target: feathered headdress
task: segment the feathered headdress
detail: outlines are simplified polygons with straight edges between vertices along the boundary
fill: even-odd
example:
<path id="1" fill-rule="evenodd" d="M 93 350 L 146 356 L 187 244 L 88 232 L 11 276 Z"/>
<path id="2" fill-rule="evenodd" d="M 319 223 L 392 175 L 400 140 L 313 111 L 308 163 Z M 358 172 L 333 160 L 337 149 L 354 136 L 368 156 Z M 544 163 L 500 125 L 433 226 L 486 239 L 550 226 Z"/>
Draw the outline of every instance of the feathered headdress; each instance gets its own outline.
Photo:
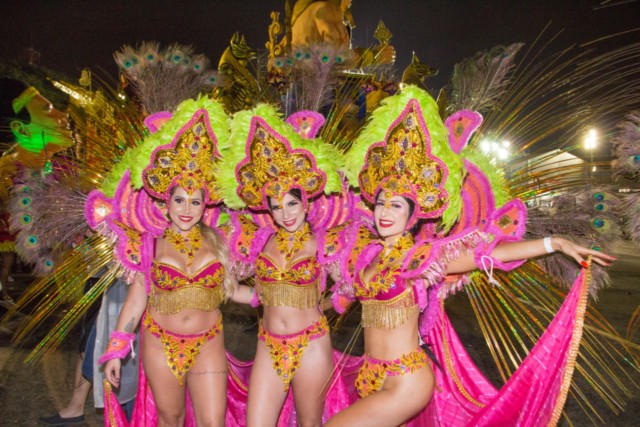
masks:
<path id="1" fill-rule="evenodd" d="M 356 141 L 351 151 L 348 174 L 353 180 L 355 165 L 362 165 L 357 175 L 362 196 L 373 203 L 377 195 L 381 191 L 403 196 L 415 202 L 416 207 L 414 215 L 409 221 L 409 227 L 419 218 L 433 218 L 442 216 L 449 205 L 451 196 L 456 200 L 459 194 L 461 161 L 448 147 L 446 130 L 438 115 L 437 106 L 427 93 L 415 87 L 409 87 L 397 95 L 386 99 L 382 107 L 375 110 L 371 120 Z M 453 182 L 447 186 L 451 174 L 454 176 Z M 366 146 L 366 154 L 361 153 Z M 460 203 L 454 200 L 454 206 Z"/>
<path id="2" fill-rule="evenodd" d="M 268 210 L 267 196 L 280 200 L 290 190 L 296 188 L 302 192 L 303 203 L 323 192 L 339 192 L 341 188 L 339 177 L 336 172 L 338 167 L 336 162 L 340 157 L 338 152 L 334 147 L 312 139 L 319 127 L 317 113 L 307 112 L 296 113 L 296 117 L 288 122 L 283 121 L 273 106 L 261 105 L 251 111 L 243 111 L 236 114 L 232 122 L 232 134 L 230 142 L 232 153 L 224 158 L 235 165 L 235 175 L 231 176 L 228 170 L 222 170 L 225 205 L 234 208 L 247 207 L 258 210 Z"/>
<path id="3" fill-rule="evenodd" d="M 204 192 L 204 199 L 206 204 L 217 204 L 221 199 L 216 179 L 220 157 L 216 147 L 217 141 L 216 136 L 208 125 L 207 110 L 198 110 L 193 116 L 175 136 L 172 143 L 158 147 L 152 154 L 150 164 L 143 170 L 143 180 L 144 186 L 148 193 L 157 198 L 167 200 L 172 189 L 176 186 L 181 186 L 189 195 L 201 188 Z"/>

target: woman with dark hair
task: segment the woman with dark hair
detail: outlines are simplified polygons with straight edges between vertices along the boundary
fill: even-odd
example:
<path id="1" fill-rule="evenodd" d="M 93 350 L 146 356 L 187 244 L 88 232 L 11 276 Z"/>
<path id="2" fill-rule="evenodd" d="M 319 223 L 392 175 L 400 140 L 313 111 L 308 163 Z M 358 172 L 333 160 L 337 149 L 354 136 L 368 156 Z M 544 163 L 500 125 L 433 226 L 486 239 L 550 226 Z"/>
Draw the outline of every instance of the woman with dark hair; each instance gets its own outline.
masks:
<path id="1" fill-rule="evenodd" d="M 321 144 L 308 143 L 288 125 L 280 121 L 271 107 L 261 106 L 256 111 L 238 113 L 234 120 L 247 126 L 234 136 L 240 139 L 234 144 L 240 147 L 244 155 L 236 167 L 237 193 L 244 205 L 256 211 L 269 212 L 273 227 L 258 227 L 245 218 L 236 218 L 230 246 L 244 264 L 254 266 L 255 289 L 243 285 L 233 297 L 235 301 L 262 305 L 264 313 L 259 325 L 258 344 L 249 382 L 246 425 L 251 426 L 273 426 L 288 414 L 281 412 L 291 386 L 298 426 L 321 426 L 323 421 L 324 399 L 334 367 L 334 362 L 327 320 L 320 307 L 329 263 L 323 251 L 323 232 L 310 223 L 313 199 L 329 187 L 336 189 L 336 178 L 326 176 L 335 169 L 330 160 L 332 152 L 323 154 Z M 303 112 L 307 119 L 318 118 L 317 113 Z M 320 157 L 324 168 L 319 167 L 316 162 Z M 224 202 L 233 204 L 229 196 Z"/>
<path id="2" fill-rule="evenodd" d="M 613 258 L 558 237 L 529 241 L 519 241 L 516 229 L 522 218 L 505 215 L 495 228 L 465 230 L 446 236 L 446 224 L 437 224 L 434 220 L 448 221 L 446 208 L 455 201 L 456 182 L 461 176 L 460 162 L 442 141 L 444 134 L 434 101 L 416 89 L 411 88 L 389 101 L 364 131 L 365 138 L 372 138 L 372 128 L 387 115 L 385 138 L 373 144 L 354 144 L 354 151 L 367 149 L 358 174 L 359 187 L 363 197 L 374 205 L 373 227 L 363 224 L 345 232 L 346 250 L 340 263 L 343 281 L 337 286 L 337 300 L 358 299 L 362 306 L 362 326 L 364 331 L 365 353 L 355 384 L 360 399 L 330 420 L 327 426 L 397 426 L 411 420 L 428 405 L 438 385 L 443 396 L 426 416 L 429 421 L 418 421 L 415 425 L 433 422 L 445 425 L 496 425 L 469 422 L 454 409 L 441 410 L 454 399 L 447 383 L 436 383 L 435 367 L 421 344 L 428 335 L 419 320 L 422 312 L 427 321 L 438 316 L 438 301 L 452 284 L 445 284 L 445 276 L 467 273 L 483 265 L 491 277 L 494 265 L 505 269 L 514 267 L 513 262 L 560 251 L 586 267 L 585 257 L 590 256 L 597 264 L 608 265 Z M 461 380 L 455 383 L 464 400 L 482 409 L 486 403 L 477 401 Z M 549 414 L 541 412 L 530 414 L 543 420 Z M 452 364 L 452 355 L 440 364 Z M 422 109 L 428 109 L 428 122 Z M 411 229 L 422 231 L 416 237 Z M 502 234 L 502 226 L 510 231 Z M 428 222 L 420 227 L 420 220 Z"/>

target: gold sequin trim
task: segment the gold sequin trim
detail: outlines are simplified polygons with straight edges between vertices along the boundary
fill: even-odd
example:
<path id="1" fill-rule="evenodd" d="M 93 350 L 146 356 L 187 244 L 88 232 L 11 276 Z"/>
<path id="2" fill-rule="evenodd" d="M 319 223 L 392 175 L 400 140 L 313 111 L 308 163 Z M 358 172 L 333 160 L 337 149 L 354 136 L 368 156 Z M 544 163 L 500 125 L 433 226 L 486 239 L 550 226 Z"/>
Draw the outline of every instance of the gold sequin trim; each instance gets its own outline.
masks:
<path id="1" fill-rule="evenodd" d="M 562 413 L 571 384 L 581 341 L 583 333 L 584 321 L 588 299 L 588 290 L 592 280 L 592 269 L 591 271 L 592 257 L 588 258 L 588 267 L 582 279 L 580 293 L 578 303 L 576 309 L 576 315 L 574 323 L 574 329 L 567 355 L 567 361 L 565 367 L 558 397 L 556 400 L 550 421 L 547 426 L 556 426 Z"/>
<path id="2" fill-rule="evenodd" d="M 105 410 L 107 410 L 109 427 L 117 427 L 114 410 L 112 404 L 110 401 L 105 401 Z M 104 391 L 105 395 L 109 396 L 109 400 L 111 400 L 112 396 L 112 387 L 108 380 L 104 378 L 103 383 Z"/>
<path id="3" fill-rule="evenodd" d="M 446 328 L 442 326 L 442 334 L 443 350 L 445 362 L 445 369 L 453 380 L 459 392 L 472 404 L 480 408 L 486 407 L 486 405 L 472 397 L 470 393 L 466 389 L 462 383 L 462 381 L 454 368 L 449 344 L 446 333 Z M 441 309 L 444 313 L 444 298 L 441 301 Z"/>
<path id="4" fill-rule="evenodd" d="M 387 376 L 398 376 L 413 373 L 422 368 L 428 366 L 428 360 L 424 351 L 420 348 L 412 352 L 403 355 L 399 358 L 395 360 L 379 360 L 371 358 L 365 355 L 363 364 L 358 373 L 355 383 L 356 390 L 360 398 L 364 398 L 371 394 L 381 390 L 384 382 Z"/>

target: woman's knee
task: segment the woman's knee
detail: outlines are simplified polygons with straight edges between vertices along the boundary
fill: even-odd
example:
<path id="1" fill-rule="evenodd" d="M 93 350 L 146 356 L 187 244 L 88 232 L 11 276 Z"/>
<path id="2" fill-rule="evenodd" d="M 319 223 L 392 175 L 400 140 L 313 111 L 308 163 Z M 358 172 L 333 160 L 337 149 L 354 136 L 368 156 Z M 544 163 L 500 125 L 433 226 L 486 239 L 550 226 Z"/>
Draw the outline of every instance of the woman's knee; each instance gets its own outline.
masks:
<path id="1" fill-rule="evenodd" d="M 307 413 L 306 414 L 300 413 L 297 414 L 297 425 L 301 427 L 322 427 L 322 409 L 320 412 L 315 414 Z"/>
<path id="2" fill-rule="evenodd" d="M 184 411 L 174 410 L 168 410 L 165 408 L 163 409 L 158 409 L 158 425 L 165 427 L 176 427 L 183 426 L 185 418 L 185 414 Z"/>
<path id="3" fill-rule="evenodd" d="M 219 427 L 225 425 L 225 413 L 220 413 L 216 414 L 212 413 L 205 416 L 200 417 L 196 416 L 196 422 L 197 426 L 212 427 Z"/>

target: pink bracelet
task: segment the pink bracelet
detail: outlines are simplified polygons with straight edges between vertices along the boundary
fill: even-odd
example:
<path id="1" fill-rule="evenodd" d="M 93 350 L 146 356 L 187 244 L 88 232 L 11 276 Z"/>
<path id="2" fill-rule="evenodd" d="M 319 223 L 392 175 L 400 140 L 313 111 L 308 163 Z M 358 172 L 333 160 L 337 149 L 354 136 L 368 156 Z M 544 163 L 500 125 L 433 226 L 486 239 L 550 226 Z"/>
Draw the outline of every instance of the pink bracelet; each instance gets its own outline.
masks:
<path id="1" fill-rule="evenodd" d="M 106 351 L 100 358 L 98 362 L 102 364 L 110 360 L 117 358 L 122 359 L 126 357 L 131 349 L 133 354 L 133 342 L 135 339 L 135 333 L 122 332 L 113 330 L 110 334 L 110 339 Z"/>
<path id="2" fill-rule="evenodd" d="M 255 288 L 250 288 L 251 293 L 252 295 L 251 299 L 250 304 L 251 307 L 256 308 L 260 305 L 260 301 L 259 298 L 258 293 Z"/>

